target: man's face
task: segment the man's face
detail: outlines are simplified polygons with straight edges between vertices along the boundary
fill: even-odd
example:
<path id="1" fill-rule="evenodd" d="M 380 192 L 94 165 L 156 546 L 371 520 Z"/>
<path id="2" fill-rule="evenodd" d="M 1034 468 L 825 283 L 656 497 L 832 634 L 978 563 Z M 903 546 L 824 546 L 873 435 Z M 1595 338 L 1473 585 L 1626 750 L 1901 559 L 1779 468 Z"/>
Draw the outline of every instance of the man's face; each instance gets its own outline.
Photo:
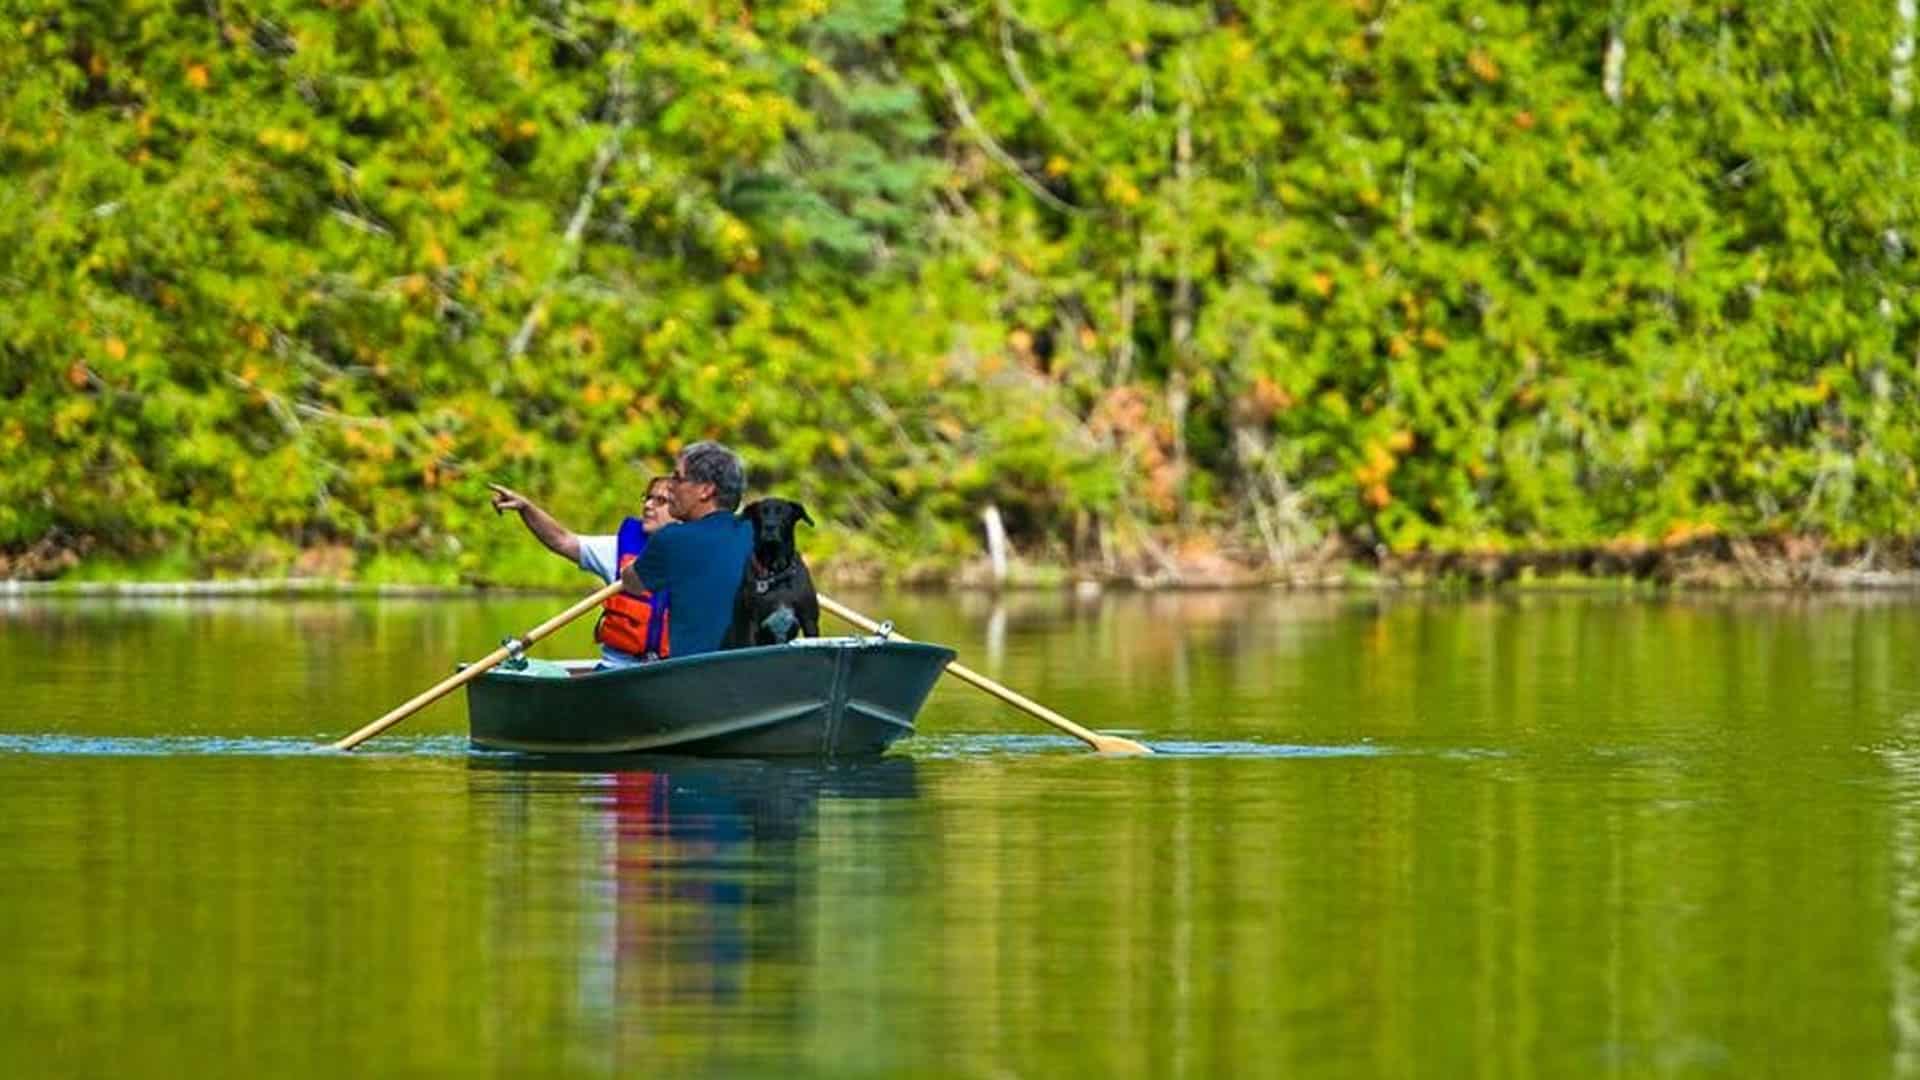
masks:
<path id="1" fill-rule="evenodd" d="M 678 459 L 670 481 L 671 508 L 674 517 L 684 520 L 692 520 L 705 508 L 703 504 L 712 498 L 713 485 L 687 480 L 684 459 Z"/>

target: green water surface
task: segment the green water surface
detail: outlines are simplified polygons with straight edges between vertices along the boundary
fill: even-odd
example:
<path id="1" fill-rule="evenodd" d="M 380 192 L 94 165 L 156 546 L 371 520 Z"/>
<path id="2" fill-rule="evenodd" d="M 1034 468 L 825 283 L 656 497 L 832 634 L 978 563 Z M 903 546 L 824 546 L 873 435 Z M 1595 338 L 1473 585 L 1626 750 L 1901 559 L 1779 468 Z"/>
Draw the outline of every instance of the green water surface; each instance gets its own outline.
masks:
<path id="1" fill-rule="evenodd" d="M 1180 596 L 843 596 L 1086 724 L 1156 745 L 1153 758 L 1105 759 L 957 683 L 935 691 L 916 736 L 880 761 L 857 765 L 640 759 L 625 768 L 554 769 L 466 748 L 464 704 L 453 697 L 348 756 L 318 749 L 563 606 L 565 598 L 263 601 L 0 600 L 0 1075 L 1321 1076 L 1915 1076 L 1920 1065 L 1920 600 L 1528 596 L 1466 600 L 1225 592 Z M 590 643 L 579 626 L 542 654 L 585 655 Z"/>

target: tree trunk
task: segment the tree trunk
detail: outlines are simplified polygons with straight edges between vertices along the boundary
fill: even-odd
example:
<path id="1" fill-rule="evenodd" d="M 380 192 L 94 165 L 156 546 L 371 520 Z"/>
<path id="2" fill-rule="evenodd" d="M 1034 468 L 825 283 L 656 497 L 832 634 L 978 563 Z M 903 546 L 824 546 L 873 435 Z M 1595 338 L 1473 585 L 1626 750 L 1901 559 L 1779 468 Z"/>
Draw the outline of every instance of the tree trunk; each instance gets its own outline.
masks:
<path id="1" fill-rule="evenodd" d="M 1188 471 L 1187 446 L 1185 431 L 1190 398 L 1189 386 L 1194 318 L 1194 302 L 1188 226 L 1191 220 L 1191 107 L 1184 94 L 1178 110 L 1175 165 L 1176 194 L 1179 217 L 1175 247 L 1175 280 L 1171 332 L 1172 351 L 1167 396 L 1172 427 L 1175 485 L 1178 519 L 1183 527 L 1191 525 L 1191 508 L 1186 496 Z"/>
<path id="2" fill-rule="evenodd" d="M 1005 584 L 1008 574 L 1008 541 L 1002 517 L 995 504 L 989 504 L 982 512 L 991 566 L 993 584 L 997 588 Z"/>
<path id="3" fill-rule="evenodd" d="M 1898 116 L 1903 116 L 1911 109 L 1913 96 L 1912 81 L 1912 67 L 1915 51 L 1916 0 L 1895 0 L 1896 31 L 1892 54 L 1890 83 L 1892 111 Z"/>
<path id="4" fill-rule="evenodd" d="M 1603 91 L 1609 102 L 1616 106 L 1622 103 L 1624 92 L 1624 70 L 1626 58 L 1626 47 L 1624 39 L 1624 30 L 1625 17 L 1624 4 L 1616 4 L 1609 25 L 1608 40 L 1603 63 Z"/>

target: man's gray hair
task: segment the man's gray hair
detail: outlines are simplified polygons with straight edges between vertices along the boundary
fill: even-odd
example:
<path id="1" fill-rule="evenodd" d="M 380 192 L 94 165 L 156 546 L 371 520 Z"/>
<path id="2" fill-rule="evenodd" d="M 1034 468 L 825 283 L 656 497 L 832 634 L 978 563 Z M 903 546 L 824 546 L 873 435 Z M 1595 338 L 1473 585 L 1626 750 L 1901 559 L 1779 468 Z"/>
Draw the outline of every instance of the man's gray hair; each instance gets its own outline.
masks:
<path id="1" fill-rule="evenodd" d="M 714 441 L 699 441 L 684 448 L 679 455 L 682 475 L 690 482 L 712 484 L 715 488 L 715 501 L 720 508 L 731 511 L 737 509 L 746 487 L 745 468 L 739 456 L 726 446 Z"/>

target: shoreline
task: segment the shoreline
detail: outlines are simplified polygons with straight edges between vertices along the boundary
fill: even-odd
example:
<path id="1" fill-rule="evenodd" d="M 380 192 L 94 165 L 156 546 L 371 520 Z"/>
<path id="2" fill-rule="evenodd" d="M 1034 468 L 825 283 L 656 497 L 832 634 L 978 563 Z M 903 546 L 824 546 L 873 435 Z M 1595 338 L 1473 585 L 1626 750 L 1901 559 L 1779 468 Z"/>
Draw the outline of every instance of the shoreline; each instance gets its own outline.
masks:
<path id="1" fill-rule="evenodd" d="M 1920 593 L 1920 569 L 1721 561 L 1611 568 L 1598 574 L 1554 560 L 1482 560 L 1464 565 L 1452 559 L 1391 562 L 1381 567 L 1345 564 L 1270 570 L 1211 566 L 1186 572 L 1170 567 L 1151 573 L 1121 575 L 1057 566 L 1015 566 L 999 583 L 983 568 L 965 567 L 949 574 L 896 576 L 828 570 L 814 574 L 823 589 L 892 589 L 908 592 L 1038 593 L 1067 591 L 1085 599 L 1106 594 L 1234 592 L 1495 594 L 1565 592 L 1724 593 L 1783 594 Z M 340 578 L 288 577 L 159 581 L 47 580 L 0 579 L 0 598 L 260 598 L 303 599 L 454 598 L 575 595 L 580 589 L 560 584 L 359 582 Z"/>

